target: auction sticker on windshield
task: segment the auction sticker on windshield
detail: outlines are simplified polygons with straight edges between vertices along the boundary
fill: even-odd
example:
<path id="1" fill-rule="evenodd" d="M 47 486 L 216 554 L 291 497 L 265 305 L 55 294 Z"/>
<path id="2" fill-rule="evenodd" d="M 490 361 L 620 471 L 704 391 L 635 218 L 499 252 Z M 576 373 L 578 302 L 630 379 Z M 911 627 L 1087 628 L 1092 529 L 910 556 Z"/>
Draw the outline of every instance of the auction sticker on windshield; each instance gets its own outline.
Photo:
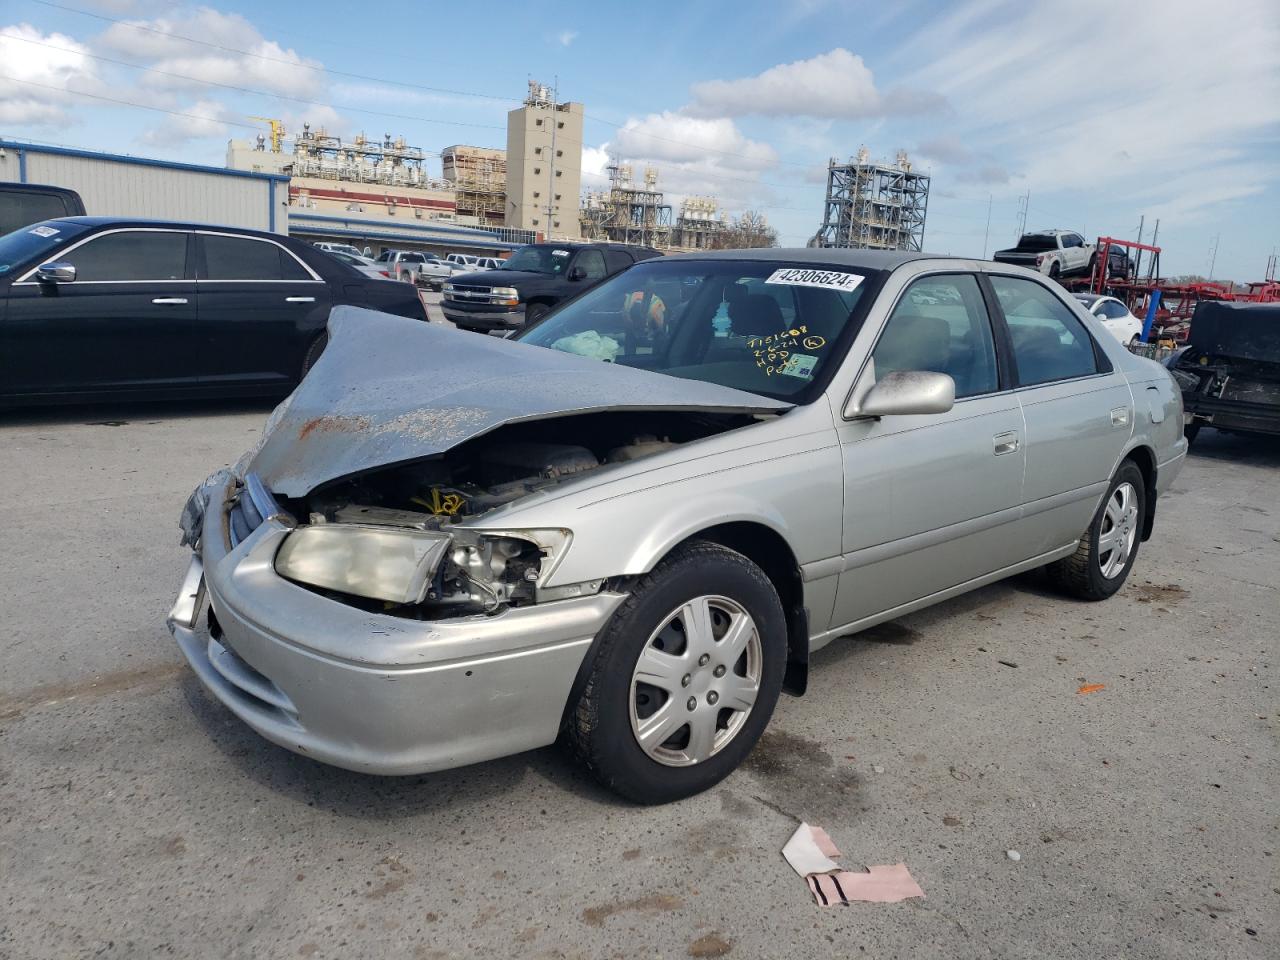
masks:
<path id="1" fill-rule="evenodd" d="M 844 272 L 801 268 L 783 268 L 777 270 L 765 280 L 765 284 L 777 284 L 818 287 L 846 292 L 850 292 L 856 289 L 864 279 L 862 275 Z"/>
<path id="2" fill-rule="evenodd" d="M 60 231 L 58 229 L 42 225 L 33 228 L 27 232 L 31 234 L 46 238 L 57 235 Z"/>

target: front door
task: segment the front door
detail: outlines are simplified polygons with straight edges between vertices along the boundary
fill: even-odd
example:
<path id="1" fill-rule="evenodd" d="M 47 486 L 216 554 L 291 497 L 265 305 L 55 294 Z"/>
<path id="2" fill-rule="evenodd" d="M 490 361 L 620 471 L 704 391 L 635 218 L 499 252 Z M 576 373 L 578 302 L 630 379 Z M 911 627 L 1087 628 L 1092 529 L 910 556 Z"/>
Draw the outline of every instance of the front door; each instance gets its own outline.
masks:
<path id="1" fill-rule="evenodd" d="M 910 370 L 945 372 L 955 380 L 957 401 L 945 414 L 892 416 L 843 422 L 837 427 L 844 461 L 843 562 L 832 626 L 847 625 L 963 584 L 1024 559 L 1016 534 L 1024 466 L 1023 419 L 1019 402 L 998 359 L 993 328 L 979 283 L 971 273 L 945 273 L 917 278 L 903 291 L 882 332 L 863 376 Z"/>
<path id="2" fill-rule="evenodd" d="M 156 386 L 178 387 L 194 384 L 193 340 L 196 311 L 195 285 L 188 272 L 190 233 L 159 229 L 132 229 L 98 234 L 61 252 L 55 259 L 76 267 L 75 280 L 56 283 L 38 281 L 34 274 L 10 285 L 5 323 L 4 392 L 15 394 L 66 394 L 132 390 Z"/>
<path id="3" fill-rule="evenodd" d="M 202 232 L 197 235 L 201 256 L 197 284 L 201 382 L 207 385 L 241 384 L 287 388 L 299 379 L 304 358 L 312 341 L 324 330 L 330 307 L 329 286 L 280 244 L 264 238 Z"/>

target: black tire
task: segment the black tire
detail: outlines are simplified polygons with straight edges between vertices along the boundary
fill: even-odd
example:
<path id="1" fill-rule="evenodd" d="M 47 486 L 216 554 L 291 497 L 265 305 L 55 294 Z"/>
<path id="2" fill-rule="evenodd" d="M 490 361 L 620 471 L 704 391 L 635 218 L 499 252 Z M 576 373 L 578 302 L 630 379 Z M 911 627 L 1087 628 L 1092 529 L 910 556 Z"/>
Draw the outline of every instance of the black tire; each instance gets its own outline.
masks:
<path id="1" fill-rule="evenodd" d="M 598 637 L 596 653 L 582 693 L 570 714 L 567 733 L 568 745 L 604 786 L 635 802 L 649 804 L 672 802 L 706 790 L 728 776 L 747 756 L 768 724 L 781 689 L 787 654 L 786 624 L 782 606 L 770 580 L 758 566 L 741 554 L 715 543 L 696 541 L 676 549 L 649 574 L 641 578 Z M 702 761 L 679 767 L 661 763 L 644 751 L 632 730 L 633 675 L 640 657 L 654 634 L 681 605 L 700 597 L 726 598 L 750 614 L 760 641 L 760 674 L 757 698 L 733 737 Z M 693 735 L 691 727 L 678 729 L 674 737 Z M 695 666 L 690 669 L 716 669 L 716 665 Z M 715 703 L 708 692 L 705 702 Z"/>
<path id="2" fill-rule="evenodd" d="M 310 370 L 318 360 L 327 345 L 327 332 L 317 337 L 310 345 L 304 357 L 300 378 L 305 377 Z"/>
<path id="3" fill-rule="evenodd" d="M 1048 274 L 1050 278 L 1056 281 L 1061 277 L 1061 265 L 1056 261 L 1051 264 L 1049 274 Z"/>
<path id="4" fill-rule="evenodd" d="M 534 303 L 527 306 L 525 312 L 525 326 L 531 325 L 539 320 L 549 312 L 550 308 L 548 305 L 540 303 Z"/>
<path id="5" fill-rule="evenodd" d="M 1194 421 L 1185 424 L 1183 432 L 1189 447 L 1194 444 L 1203 425 L 1200 421 Z"/>
<path id="6" fill-rule="evenodd" d="M 1141 530 L 1145 515 L 1146 499 L 1145 481 L 1141 471 L 1132 461 L 1126 460 L 1118 468 L 1099 507 L 1075 553 L 1046 567 L 1049 578 L 1061 591 L 1079 599 L 1094 601 L 1107 599 L 1123 586 L 1135 562 L 1142 539 Z M 1136 512 L 1134 518 L 1128 522 L 1133 525 L 1132 543 L 1123 566 L 1110 577 L 1104 575 L 1098 545 L 1107 519 L 1107 509 L 1118 489 L 1126 483 L 1132 487 L 1136 501 Z"/>

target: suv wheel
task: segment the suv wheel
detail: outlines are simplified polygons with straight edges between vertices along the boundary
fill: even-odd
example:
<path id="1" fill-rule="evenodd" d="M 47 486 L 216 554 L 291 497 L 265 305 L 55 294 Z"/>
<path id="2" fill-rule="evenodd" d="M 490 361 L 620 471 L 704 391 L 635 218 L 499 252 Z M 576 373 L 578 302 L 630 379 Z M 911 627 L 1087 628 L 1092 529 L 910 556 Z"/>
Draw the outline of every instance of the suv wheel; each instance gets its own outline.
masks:
<path id="1" fill-rule="evenodd" d="M 714 543 L 697 542 L 679 548 L 641 580 L 601 633 L 588 678 L 569 723 L 568 738 L 575 751 L 605 786 L 638 803 L 666 803 L 706 790 L 731 773 L 749 753 L 769 721 L 781 689 L 787 650 L 785 618 L 776 590 L 760 568 L 743 555 Z"/>
<path id="2" fill-rule="evenodd" d="M 549 306 L 541 303 L 534 303 L 527 306 L 525 312 L 525 324 L 530 325 L 538 321 L 549 312 Z"/>
<path id="3" fill-rule="evenodd" d="M 1049 578 L 1067 594 L 1086 600 L 1103 600 L 1115 594 L 1125 582 L 1138 553 L 1145 514 L 1145 479 L 1133 461 L 1125 460 L 1113 477 L 1106 496 L 1073 555 L 1048 565 Z"/>

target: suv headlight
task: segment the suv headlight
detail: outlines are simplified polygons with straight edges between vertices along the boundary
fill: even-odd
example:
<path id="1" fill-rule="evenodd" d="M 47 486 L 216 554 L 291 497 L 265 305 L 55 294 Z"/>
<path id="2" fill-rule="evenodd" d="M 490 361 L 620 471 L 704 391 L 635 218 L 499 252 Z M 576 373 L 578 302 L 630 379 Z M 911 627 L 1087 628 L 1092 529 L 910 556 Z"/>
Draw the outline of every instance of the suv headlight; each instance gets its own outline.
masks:
<path id="1" fill-rule="evenodd" d="M 452 294 L 454 289 L 453 284 L 448 282 L 442 284 L 441 290 L 445 294 Z"/>
<path id="2" fill-rule="evenodd" d="M 439 565 L 452 543 L 451 537 L 445 534 L 402 528 L 339 523 L 319 523 L 297 528 L 285 538 L 275 558 L 275 569 L 283 577 L 306 584 L 364 597 L 408 604 L 421 602 Z"/>
<path id="3" fill-rule="evenodd" d="M 519 301 L 519 292 L 515 288 L 507 287 L 495 287 L 491 289 L 491 297 L 494 302 L 505 305 L 516 305 Z"/>

